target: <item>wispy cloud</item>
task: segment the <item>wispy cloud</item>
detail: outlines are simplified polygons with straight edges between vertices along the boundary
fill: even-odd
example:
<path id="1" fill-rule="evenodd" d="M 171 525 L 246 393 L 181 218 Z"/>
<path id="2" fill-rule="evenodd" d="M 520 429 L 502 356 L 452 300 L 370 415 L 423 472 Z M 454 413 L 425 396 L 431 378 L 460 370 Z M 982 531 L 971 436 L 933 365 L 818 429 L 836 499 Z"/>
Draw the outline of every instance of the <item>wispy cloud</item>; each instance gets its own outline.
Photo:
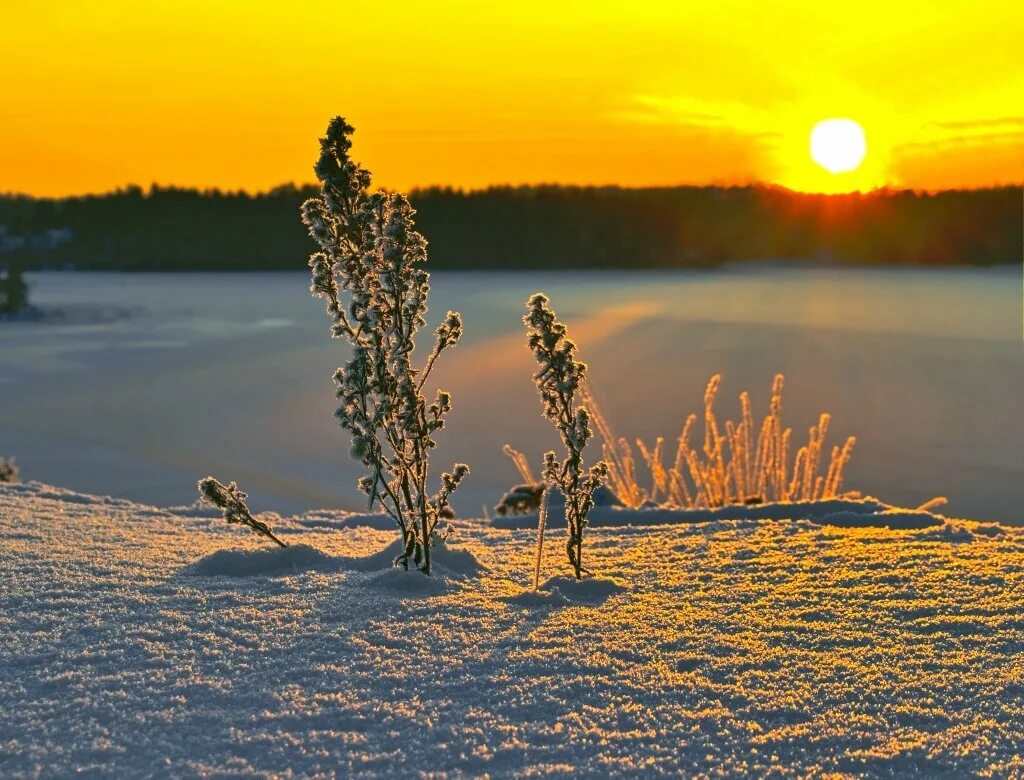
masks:
<path id="1" fill-rule="evenodd" d="M 716 127 L 726 123 L 726 117 L 720 113 L 709 110 L 704 102 L 682 97 L 669 97 L 646 94 L 633 95 L 634 107 L 614 113 L 616 118 L 651 124 L 681 124 L 702 127 Z"/>
<path id="2" fill-rule="evenodd" d="M 932 122 L 932 126 L 946 130 L 973 130 L 988 131 L 996 128 L 1015 127 L 1024 129 L 1024 116 L 1017 117 L 1005 117 L 971 120 Z"/>
<path id="3" fill-rule="evenodd" d="M 909 152 L 928 151 L 940 151 L 944 149 L 982 146 L 987 147 L 1020 145 L 1021 155 L 1024 156 L 1024 123 L 1019 130 L 1009 130 L 1002 132 L 961 133 L 943 136 L 934 136 L 930 139 L 910 142 L 899 145 L 896 149 Z"/>

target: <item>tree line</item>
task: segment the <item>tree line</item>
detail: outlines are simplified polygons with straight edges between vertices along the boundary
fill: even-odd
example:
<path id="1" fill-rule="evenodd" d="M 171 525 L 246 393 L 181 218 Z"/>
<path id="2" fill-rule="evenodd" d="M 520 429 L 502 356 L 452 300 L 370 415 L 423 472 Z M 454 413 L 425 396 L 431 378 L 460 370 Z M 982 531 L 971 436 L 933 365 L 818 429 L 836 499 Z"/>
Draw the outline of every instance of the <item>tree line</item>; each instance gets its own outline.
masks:
<path id="1" fill-rule="evenodd" d="M 827 195 L 799 193 L 771 186 L 631 188 L 546 185 L 490 188 L 473 192 L 441 187 L 413 191 L 409 197 L 418 211 L 417 224 L 429 241 L 432 268 L 473 269 L 710 267 L 728 261 L 774 258 L 862 264 L 985 265 L 1021 262 L 1024 215 L 1021 186 L 925 193 L 903 190 L 882 190 L 865 194 Z M 260 194 L 154 186 L 147 190 L 133 186 L 107 194 L 48 199 L 14 195 L 0 196 L 0 229 L 6 228 L 5 255 L 0 262 L 25 267 L 159 271 L 300 269 L 312 246 L 298 217 L 299 204 L 315 193 L 314 187 L 286 185 Z M 9 239 L 44 235 L 53 230 L 70 231 L 70 238 L 56 245 L 38 241 Z"/>

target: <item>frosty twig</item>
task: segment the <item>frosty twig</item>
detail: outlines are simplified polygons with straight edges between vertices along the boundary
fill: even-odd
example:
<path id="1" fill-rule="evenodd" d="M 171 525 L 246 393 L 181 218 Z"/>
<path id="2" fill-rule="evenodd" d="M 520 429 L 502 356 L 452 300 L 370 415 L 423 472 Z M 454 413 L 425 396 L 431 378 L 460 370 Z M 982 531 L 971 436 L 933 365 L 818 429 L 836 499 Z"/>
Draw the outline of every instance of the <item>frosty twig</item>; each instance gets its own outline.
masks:
<path id="1" fill-rule="evenodd" d="M 282 548 L 288 545 L 275 536 L 268 525 L 254 518 L 247 506 L 245 501 L 247 494 L 241 491 L 234 482 L 225 485 L 209 475 L 198 482 L 197 486 L 202 500 L 211 505 L 221 509 L 225 520 L 230 524 L 243 524 L 258 534 L 270 539 Z"/>

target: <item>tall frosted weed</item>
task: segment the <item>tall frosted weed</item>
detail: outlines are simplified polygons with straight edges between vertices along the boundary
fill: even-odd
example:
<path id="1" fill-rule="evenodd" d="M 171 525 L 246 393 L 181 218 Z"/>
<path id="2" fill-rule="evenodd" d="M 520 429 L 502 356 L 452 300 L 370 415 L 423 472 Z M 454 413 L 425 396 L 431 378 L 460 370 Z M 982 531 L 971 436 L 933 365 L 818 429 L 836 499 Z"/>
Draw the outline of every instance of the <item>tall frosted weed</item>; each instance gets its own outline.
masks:
<path id="1" fill-rule="evenodd" d="M 429 575 L 435 526 L 448 509 L 450 497 L 470 470 L 465 464 L 455 464 L 451 471 L 443 473 L 436 493 L 429 488 L 429 455 L 435 444 L 433 433 L 442 428 L 451 409 L 451 395 L 441 390 L 429 404 L 422 389 L 441 352 L 456 345 L 463 331 L 460 314 L 450 311 L 435 332 L 434 344 L 420 369 L 412 365 L 416 333 L 426 322 L 429 275 L 422 268 L 427 258 L 427 242 L 414 226 L 414 209 L 402 194 L 379 192 L 368 194 L 370 173 L 349 157 L 353 128 L 338 116 L 330 122 L 315 169 L 322 191 L 302 205 L 302 219 L 319 248 L 308 259 L 312 274 L 312 294 L 325 300 L 333 337 L 346 339 L 353 348 L 352 359 L 336 372 L 339 424 L 352 435 L 351 455 L 369 469 L 357 483 L 372 507 L 376 504 L 395 520 L 404 548 L 394 563 L 408 569 L 410 560 Z"/>
<path id="2" fill-rule="evenodd" d="M 544 416 L 555 425 L 567 450 L 567 457 L 560 463 L 554 451 L 545 454 L 542 479 L 547 489 L 557 485 L 564 495 L 567 532 L 566 553 L 578 581 L 587 570 L 582 565 L 582 547 L 588 512 L 594 506 L 594 492 L 605 480 L 609 469 L 603 461 L 585 471 L 581 454 L 592 436 L 589 413 L 586 408 L 577 404 L 576 397 L 585 379 L 586 365 L 575 358 L 576 345 L 568 339 L 565 325 L 558 320 L 545 295 L 538 293 L 529 299 L 524 320 L 528 333 L 528 344 L 541 368 L 534 376 L 541 397 Z M 538 565 L 542 546 L 543 529 L 538 533 Z"/>
<path id="3" fill-rule="evenodd" d="M 820 473 L 831 416 L 823 413 L 808 432 L 808 443 L 797 450 L 791 461 L 792 429 L 783 427 L 781 415 L 784 377 L 780 374 L 774 378 L 769 412 L 756 429 L 748 392 L 740 394 L 740 421 L 720 423 L 714 408 L 722 377 L 715 374 L 705 388 L 703 417 L 703 441 L 695 449 L 690 442 L 698 416 L 690 414 L 683 424 L 672 463 L 666 468 L 663 457 L 664 441 L 659 436 L 651 447 L 638 438 L 635 443 L 650 477 L 650 487 L 640 486 L 633 449 L 627 439 L 616 437 L 588 385 L 583 387 L 583 396 L 601 437 L 603 455 L 608 464 L 609 484 L 616 496 L 628 507 L 636 508 L 648 502 L 679 508 L 714 508 L 726 505 L 825 499 L 858 494 L 843 491 L 843 473 L 857 439 L 850 436 L 842 447 L 832 446 L 824 474 Z"/>

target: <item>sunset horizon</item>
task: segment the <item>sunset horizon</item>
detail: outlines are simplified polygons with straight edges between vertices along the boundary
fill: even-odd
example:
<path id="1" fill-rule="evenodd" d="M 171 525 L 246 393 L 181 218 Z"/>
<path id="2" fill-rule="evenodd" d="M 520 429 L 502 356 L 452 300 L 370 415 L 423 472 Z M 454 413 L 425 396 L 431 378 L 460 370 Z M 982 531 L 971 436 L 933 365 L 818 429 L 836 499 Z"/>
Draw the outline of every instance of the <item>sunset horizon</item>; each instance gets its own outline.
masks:
<path id="1" fill-rule="evenodd" d="M 441 183 L 418 185 L 405 189 L 411 196 L 431 192 L 442 191 L 465 195 L 477 195 L 493 191 L 542 189 L 647 191 L 700 189 L 715 190 L 739 190 L 748 189 L 780 192 L 798 196 L 836 198 L 855 196 L 860 198 L 885 197 L 908 192 L 921 197 L 940 195 L 946 193 L 964 193 L 1021 188 L 1024 198 L 1024 180 L 999 183 L 927 188 L 886 184 L 867 189 L 836 190 L 795 188 L 769 181 L 710 181 L 698 183 L 684 181 L 661 184 L 622 184 L 614 182 L 570 182 L 541 180 L 529 182 L 497 182 L 476 186 L 463 186 Z M 147 183 L 132 181 L 106 189 L 55 194 L 34 194 L 23 191 L 0 191 L 0 198 L 26 198 L 42 202 L 57 202 L 90 198 L 106 198 L 138 190 L 146 198 L 157 192 L 192 192 L 202 195 L 217 193 L 223 195 L 237 195 L 250 198 L 265 197 L 285 189 L 302 191 L 318 187 L 315 181 L 285 181 L 259 189 L 236 187 L 202 186 L 152 181 Z M 390 192 L 403 191 L 403 188 L 392 187 L 375 181 L 371 188 Z"/>
<path id="2" fill-rule="evenodd" d="M 359 129 L 357 140 L 381 187 L 403 191 L 437 186 L 464 189 L 542 184 L 637 187 L 774 185 L 800 192 L 973 189 L 1024 184 L 1024 116 L 1006 110 L 1024 90 L 1024 63 L 1018 55 L 1024 12 L 1010 2 L 994 4 L 981 16 L 959 1 L 936 11 L 925 4 L 869 4 L 853 11 L 808 3 L 768 10 L 732 3 L 726 9 L 644 2 L 626 13 L 592 6 L 554 10 L 531 4 L 490 11 L 460 2 L 429 10 L 409 4 L 335 6 L 311 2 L 288 10 L 183 2 L 170 15 L 107 1 L 88 8 L 62 4 L 5 9 L 20 33 L 0 55 L 0 67 L 13 76 L 0 112 L 0 189 L 44 198 L 105 192 L 132 184 L 262 192 L 284 183 L 312 181 L 308 160 L 324 118 L 342 110 Z M 856 169 L 835 174 L 814 163 L 808 146 L 812 127 L 831 118 L 847 118 L 863 128 L 867 151 Z"/>

